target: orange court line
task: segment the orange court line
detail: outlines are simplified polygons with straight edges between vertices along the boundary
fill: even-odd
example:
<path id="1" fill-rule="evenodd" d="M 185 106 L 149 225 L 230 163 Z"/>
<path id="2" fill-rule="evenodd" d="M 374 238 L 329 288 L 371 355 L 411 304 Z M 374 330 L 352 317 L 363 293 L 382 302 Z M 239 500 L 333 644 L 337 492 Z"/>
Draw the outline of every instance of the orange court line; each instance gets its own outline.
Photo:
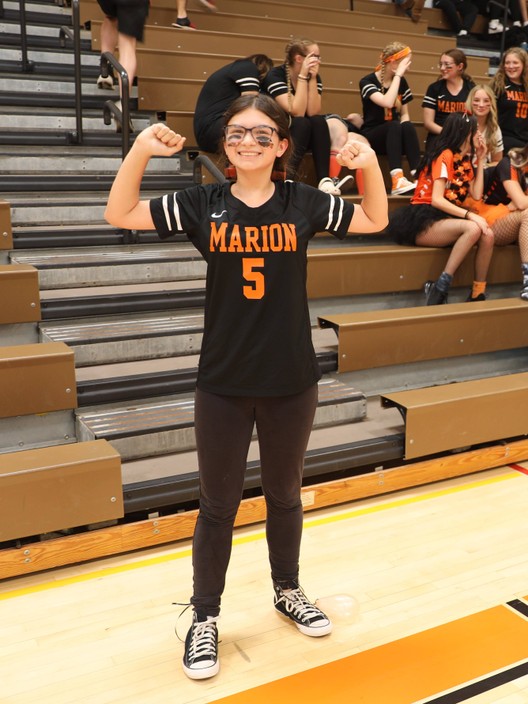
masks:
<path id="1" fill-rule="evenodd" d="M 309 704 L 360 702 L 364 704 L 412 704 L 450 690 L 457 689 L 472 681 L 482 679 L 495 672 L 527 660 L 528 620 L 506 607 L 501 605 L 339 660 L 220 699 L 214 700 L 215 704 L 268 704 L 272 702 L 296 701 Z"/>

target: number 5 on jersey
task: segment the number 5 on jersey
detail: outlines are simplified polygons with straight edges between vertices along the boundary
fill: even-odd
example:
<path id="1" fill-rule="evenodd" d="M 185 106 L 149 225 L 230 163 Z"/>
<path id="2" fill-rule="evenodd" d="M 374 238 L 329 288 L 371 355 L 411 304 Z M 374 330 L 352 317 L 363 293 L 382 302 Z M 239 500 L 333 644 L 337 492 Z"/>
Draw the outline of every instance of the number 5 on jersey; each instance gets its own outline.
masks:
<path id="1" fill-rule="evenodd" d="M 243 270 L 243 279 L 249 283 L 249 285 L 243 285 L 243 292 L 245 297 L 249 299 L 260 299 L 264 296 L 265 288 L 264 272 L 258 270 L 264 268 L 264 258 L 260 257 L 261 258 L 242 258 Z"/>

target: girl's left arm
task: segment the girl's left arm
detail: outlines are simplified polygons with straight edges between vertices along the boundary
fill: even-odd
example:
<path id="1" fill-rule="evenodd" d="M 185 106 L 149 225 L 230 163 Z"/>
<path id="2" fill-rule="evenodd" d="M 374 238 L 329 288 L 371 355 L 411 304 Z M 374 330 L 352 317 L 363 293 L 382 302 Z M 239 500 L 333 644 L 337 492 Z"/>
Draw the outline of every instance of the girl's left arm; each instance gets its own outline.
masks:
<path id="1" fill-rule="evenodd" d="M 507 193 L 511 200 L 511 202 L 517 210 L 524 210 L 528 208 L 528 195 L 524 193 L 519 182 L 512 179 L 503 181 L 503 185 Z"/>
<path id="2" fill-rule="evenodd" d="M 360 205 L 356 205 L 348 230 L 352 233 L 376 233 L 384 229 L 388 223 L 388 201 L 384 181 L 375 152 L 368 144 L 350 139 L 337 155 L 338 163 L 350 169 L 362 169 L 364 184 L 364 195 Z"/>

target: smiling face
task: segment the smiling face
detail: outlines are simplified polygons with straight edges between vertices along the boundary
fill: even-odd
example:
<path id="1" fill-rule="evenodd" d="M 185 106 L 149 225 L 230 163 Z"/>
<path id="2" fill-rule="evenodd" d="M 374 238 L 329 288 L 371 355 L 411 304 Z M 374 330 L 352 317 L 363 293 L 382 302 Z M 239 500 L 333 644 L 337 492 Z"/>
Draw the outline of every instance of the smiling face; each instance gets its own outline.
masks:
<path id="1" fill-rule="evenodd" d="M 254 171 L 264 169 L 272 169 L 276 158 L 282 156 L 286 151 L 288 144 L 288 140 L 279 138 L 277 124 L 263 112 L 254 108 L 248 108 L 236 114 L 229 120 L 224 133 L 224 148 L 229 161 L 238 170 Z"/>
<path id="2" fill-rule="evenodd" d="M 515 53 L 506 54 L 504 61 L 504 69 L 505 73 L 509 80 L 515 83 L 521 83 L 521 77 L 523 72 L 524 66 L 522 61 Z"/>
<path id="3" fill-rule="evenodd" d="M 491 109 L 491 97 L 487 94 L 485 90 L 480 89 L 475 92 L 472 100 L 471 109 L 472 113 L 477 117 L 485 117 L 490 113 Z"/>
<path id="4" fill-rule="evenodd" d="M 464 68 L 463 64 L 459 64 L 457 65 L 453 57 L 449 55 L 443 54 L 441 57 L 438 65 L 443 79 L 447 79 L 454 78 L 462 73 Z"/>

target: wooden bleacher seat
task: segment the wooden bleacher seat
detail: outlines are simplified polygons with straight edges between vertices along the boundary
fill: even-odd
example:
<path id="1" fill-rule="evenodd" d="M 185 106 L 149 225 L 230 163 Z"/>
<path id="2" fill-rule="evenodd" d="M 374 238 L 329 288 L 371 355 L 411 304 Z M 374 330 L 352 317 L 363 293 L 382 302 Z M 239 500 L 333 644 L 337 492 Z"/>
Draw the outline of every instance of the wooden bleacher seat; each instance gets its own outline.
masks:
<path id="1" fill-rule="evenodd" d="M 332 327 L 338 336 L 338 371 L 344 372 L 437 359 L 471 355 L 487 352 L 521 348 L 528 345 L 528 304 L 519 298 L 490 300 L 479 302 L 368 311 L 318 316 L 319 327 Z"/>
<path id="2" fill-rule="evenodd" d="M 354 11 L 367 12 L 377 11 L 388 17 L 398 17 L 403 15 L 402 10 L 395 4 L 391 2 L 378 2 L 375 0 L 350 0 Z M 434 29 L 448 31 L 453 31 L 445 15 L 441 9 L 423 7 L 422 11 L 421 22 L 425 22 L 428 29 Z M 487 29 L 487 18 L 481 15 L 478 15 L 470 31 L 476 34 L 485 32 Z M 290 2 L 295 2 L 295 0 L 290 0 Z"/>
<path id="3" fill-rule="evenodd" d="M 175 49 L 208 54 L 214 46 L 214 53 L 231 54 L 235 45 L 237 53 L 241 56 L 249 55 L 258 50 L 271 56 L 282 56 L 290 33 L 283 30 L 282 35 L 234 34 L 227 27 L 225 31 L 216 31 L 202 30 L 187 32 L 170 27 L 146 25 L 144 47 L 168 50 Z M 384 45 L 393 40 L 393 36 L 389 31 L 379 36 L 379 45 L 373 45 L 370 33 L 360 29 L 357 34 L 358 40 L 354 40 L 347 27 L 340 42 L 333 38 L 333 33 L 328 31 L 328 39 L 319 39 L 319 33 L 315 36 L 325 63 L 343 63 L 344 57 L 360 54 L 364 63 L 373 67 L 377 64 L 380 52 Z M 437 66 L 439 54 L 448 48 L 454 48 L 456 43 L 454 38 L 422 36 L 410 35 L 416 39 L 408 38 L 413 45 L 413 66 L 418 70 L 427 70 L 429 66 Z M 100 52 L 100 21 L 94 20 L 92 24 L 92 49 Z M 426 55 L 426 59 L 421 58 Z"/>
<path id="4" fill-rule="evenodd" d="M 19 323 L 36 322 L 41 319 L 40 298 L 38 272 L 34 267 L 26 265 L 9 264 L 5 265 L 0 265 L 0 299 L 3 303 L 0 307 L 0 325 Z M 0 339 L 0 345 L 10 344 L 5 336 Z"/>
<path id="5" fill-rule="evenodd" d="M 7 201 L 0 200 L 0 263 L 7 263 L 8 259 L 7 251 L 13 249 L 13 243 L 10 205 Z"/>
<path id="6" fill-rule="evenodd" d="M 308 250 L 308 294 L 310 299 L 329 297 L 377 294 L 422 290 L 425 281 L 438 278 L 452 249 L 442 248 L 409 247 L 394 244 L 378 245 L 374 245 Z M 500 284 L 520 282 L 519 250 L 516 245 L 496 248 L 491 262 L 488 279 L 489 284 Z M 457 271 L 452 286 L 470 286 L 473 278 L 473 259 L 475 251 L 462 264 Z"/>
<path id="7" fill-rule="evenodd" d="M 73 350 L 61 342 L 45 343 L 0 347 L 0 418 L 9 418 L 34 414 L 41 414 L 75 408 L 77 404 L 76 385 Z"/>
<path id="8" fill-rule="evenodd" d="M 0 542 L 117 519 L 124 516 L 120 456 L 106 440 L 96 441 L 26 450 L 0 454 Z"/>
<path id="9" fill-rule="evenodd" d="M 519 373 L 442 385 L 381 395 L 381 403 L 384 408 L 397 407 L 405 420 L 405 458 L 410 459 L 484 443 L 526 435 L 528 411 L 528 373 Z"/>
<path id="10" fill-rule="evenodd" d="M 313 23 L 354 27 L 361 27 L 374 30 L 383 29 L 406 33 L 424 34 L 425 24 L 410 23 L 403 13 L 392 16 L 377 13 L 375 8 L 364 12 L 352 12 L 348 9 L 321 7 L 299 5 L 286 2 L 267 2 L 264 13 L 261 4 L 245 0 L 224 0 L 211 21 L 209 13 L 199 6 L 188 9 L 199 29 L 216 29 L 218 18 L 232 21 L 232 17 L 243 17 L 247 26 L 250 17 L 259 18 L 266 17 L 279 19 L 284 23 L 298 22 L 301 18 L 306 19 Z M 175 3 L 164 0 L 151 0 L 147 24 L 169 26 L 177 17 Z M 95 19 L 102 20 L 103 13 L 95 0 L 82 0 L 80 4 L 81 24 Z"/>

